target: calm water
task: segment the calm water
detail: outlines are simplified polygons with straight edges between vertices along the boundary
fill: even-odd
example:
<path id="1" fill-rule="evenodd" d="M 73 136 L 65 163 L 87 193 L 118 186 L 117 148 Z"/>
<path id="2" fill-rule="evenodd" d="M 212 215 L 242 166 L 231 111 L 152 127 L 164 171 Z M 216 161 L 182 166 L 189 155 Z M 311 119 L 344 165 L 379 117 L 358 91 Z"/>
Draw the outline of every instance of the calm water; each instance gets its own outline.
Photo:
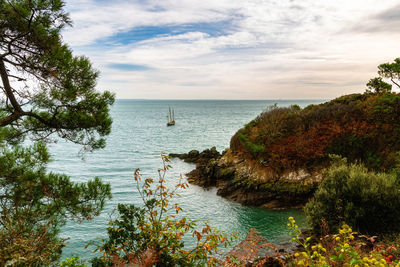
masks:
<path id="1" fill-rule="evenodd" d="M 127 203 L 140 204 L 133 180 L 133 171 L 140 167 L 143 177 L 155 177 L 161 164 L 160 152 L 184 153 L 193 149 L 202 150 L 215 146 L 221 151 L 229 146 L 231 136 L 240 128 L 272 104 L 276 103 L 280 106 L 298 104 L 303 107 L 312 103 L 319 103 L 323 101 L 198 101 L 118 100 L 112 108 L 113 126 L 111 135 L 107 138 L 107 148 L 86 155 L 83 161 L 78 155 L 80 147 L 67 142 L 60 142 L 51 146 L 53 161 L 50 165 L 49 170 L 69 174 L 74 181 L 86 181 L 97 176 L 112 185 L 113 199 L 108 202 L 102 215 L 91 221 L 79 224 L 70 221 L 63 229 L 62 236 L 71 238 L 64 252 L 65 257 L 77 255 L 84 259 L 93 258 L 92 250 L 83 248 L 90 241 L 100 237 L 105 237 L 105 230 L 111 214 L 118 203 Z M 270 211 L 252 207 L 245 207 L 217 196 L 215 190 L 208 190 L 192 185 L 186 190 L 181 192 L 182 196 L 179 200 L 184 210 L 184 214 L 201 221 L 208 221 L 213 227 L 230 232 L 237 232 L 240 238 L 244 238 L 250 228 L 256 228 L 264 237 L 273 242 L 280 242 L 286 238 L 288 233 L 286 227 L 287 217 L 294 216 L 300 224 L 305 225 L 304 215 L 298 210 L 278 211 Z M 167 173 L 169 186 L 178 183 L 180 174 L 184 174 L 193 169 L 195 165 L 185 163 L 177 159 L 172 161 L 173 169 Z M 168 106 L 175 108 L 176 126 L 166 127 Z"/>

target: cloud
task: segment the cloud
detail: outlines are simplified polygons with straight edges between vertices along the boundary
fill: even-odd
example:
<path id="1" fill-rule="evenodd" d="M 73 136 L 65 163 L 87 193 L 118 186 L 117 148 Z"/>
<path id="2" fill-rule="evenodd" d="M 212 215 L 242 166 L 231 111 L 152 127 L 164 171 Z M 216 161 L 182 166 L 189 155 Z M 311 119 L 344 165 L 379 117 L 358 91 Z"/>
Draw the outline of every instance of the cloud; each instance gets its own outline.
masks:
<path id="1" fill-rule="evenodd" d="M 398 30 L 400 26 L 400 4 L 397 4 L 373 15 L 370 15 L 365 17 L 351 29 L 354 32 L 362 32 L 375 34 L 378 33 L 388 33 L 399 34 Z"/>
<path id="2" fill-rule="evenodd" d="M 69 2 L 67 8 L 70 8 L 71 17 L 74 22 L 74 28 L 66 31 L 64 35 L 67 41 L 73 45 L 86 45 L 91 44 L 100 39 L 110 37 L 118 33 L 127 32 L 133 28 L 145 26 L 169 26 L 194 23 L 211 23 L 225 21 L 235 17 L 235 15 L 231 8 L 226 4 L 220 7 L 214 4 L 211 9 L 203 5 L 209 1 L 192 1 L 179 3 L 181 1 L 151 1 L 147 2 L 125 1 L 109 1 L 100 3 L 95 1 L 86 0 L 82 4 L 74 3 L 75 1 Z M 221 3 L 226 1 L 221 0 Z"/>
<path id="3" fill-rule="evenodd" d="M 396 15 L 400 8 L 396 0 L 379 1 L 375 0 L 329 1 L 251 0 L 247 1 L 233 0 L 195 0 L 117 1 L 71 0 L 66 5 L 74 22 L 74 27 L 64 32 L 65 41 L 71 45 L 76 53 L 87 55 L 102 72 L 99 84 L 101 89 L 111 89 L 121 98 L 160 98 L 160 94 L 170 98 L 228 98 L 251 99 L 292 98 L 328 98 L 356 91 L 363 91 L 367 80 L 376 74 L 376 65 L 393 60 L 397 55 L 400 36 L 381 29 L 395 26 L 400 21 Z"/>

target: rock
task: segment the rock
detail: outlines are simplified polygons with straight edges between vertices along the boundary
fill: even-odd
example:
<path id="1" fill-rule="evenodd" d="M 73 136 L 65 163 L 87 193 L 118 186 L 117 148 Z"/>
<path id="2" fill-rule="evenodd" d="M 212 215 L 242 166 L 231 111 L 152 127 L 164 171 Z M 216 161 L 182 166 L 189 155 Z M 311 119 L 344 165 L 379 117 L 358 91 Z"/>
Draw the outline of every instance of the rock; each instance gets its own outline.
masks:
<path id="1" fill-rule="evenodd" d="M 216 149 L 215 145 L 214 147 L 210 148 L 212 149 L 207 149 L 200 153 L 200 157 L 202 158 L 206 158 L 209 159 L 213 158 L 215 159 L 220 157 L 221 155 Z"/>
<path id="2" fill-rule="evenodd" d="M 207 149 L 201 152 L 201 153 L 197 150 L 192 150 L 187 153 L 180 154 L 172 153 L 169 154 L 170 157 L 175 157 L 183 160 L 186 162 L 196 163 L 205 164 L 211 159 L 218 159 L 222 156 L 221 155 L 216 149 L 216 147 L 212 147 L 211 149 Z"/>
<path id="3" fill-rule="evenodd" d="M 258 231 L 251 227 L 247 236 L 240 242 L 231 249 L 224 257 L 231 258 L 235 258 L 242 261 L 243 266 L 287 266 L 286 257 L 284 256 L 286 252 L 285 247 L 280 246 L 279 249 L 276 244 L 270 243 L 265 239 L 259 235 Z"/>
<path id="4" fill-rule="evenodd" d="M 217 187 L 217 194 L 229 199 L 245 205 L 259 206 L 270 209 L 301 208 L 312 196 L 321 180 L 321 175 L 317 173 L 311 173 L 305 170 L 301 170 L 283 173 L 279 178 L 265 166 L 256 161 L 246 158 L 241 155 L 233 153 L 230 149 L 224 151 L 222 155 L 217 151 L 215 147 L 201 151 L 193 150 L 186 154 L 169 154 L 172 155 L 177 155 L 186 162 L 191 162 L 196 163 L 196 168 L 186 175 L 189 182 L 206 188 Z"/>
<path id="5" fill-rule="evenodd" d="M 187 155 L 188 158 L 198 158 L 200 154 L 198 150 L 191 150 Z"/>

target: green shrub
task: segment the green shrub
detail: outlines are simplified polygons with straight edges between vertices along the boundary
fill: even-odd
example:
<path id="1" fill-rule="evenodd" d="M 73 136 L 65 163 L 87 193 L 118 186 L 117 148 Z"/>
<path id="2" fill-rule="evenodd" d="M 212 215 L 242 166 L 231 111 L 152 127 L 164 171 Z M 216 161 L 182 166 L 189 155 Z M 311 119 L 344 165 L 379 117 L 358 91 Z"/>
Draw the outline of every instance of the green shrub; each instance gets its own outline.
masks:
<path id="1" fill-rule="evenodd" d="M 79 257 L 74 257 L 72 258 L 66 258 L 62 263 L 61 261 L 60 267 L 86 267 L 88 266 L 84 264 L 83 261 L 81 261 Z"/>
<path id="2" fill-rule="evenodd" d="M 340 160 L 333 164 L 324 174 L 324 180 L 316 192 L 313 199 L 306 205 L 305 210 L 308 220 L 313 229 L 319 231 L 319 224 L 323 219 L 328 223 L 329 229 L 335 231 L 339 228 L 340 223 L 344 221 L 360 232 L 374 234 L 400 231 L 400 187 L 396 181 L 396 176 L 391 174 L 369 172 L 366 168 L 360 165 L 356 164 L 347 165 L 346 160 Z"/>
<path id="3" fill-rule="evenodd" d="M 260 154 L 265 152 L 265 148 L 264 145 L 260 144 L 256 144 L 251 142 L 247 136 L 239 132 L 238 131 L 237 135 L 242 146 L 246 148 L 248 152 L 252 154 L 255 157 Z"/>

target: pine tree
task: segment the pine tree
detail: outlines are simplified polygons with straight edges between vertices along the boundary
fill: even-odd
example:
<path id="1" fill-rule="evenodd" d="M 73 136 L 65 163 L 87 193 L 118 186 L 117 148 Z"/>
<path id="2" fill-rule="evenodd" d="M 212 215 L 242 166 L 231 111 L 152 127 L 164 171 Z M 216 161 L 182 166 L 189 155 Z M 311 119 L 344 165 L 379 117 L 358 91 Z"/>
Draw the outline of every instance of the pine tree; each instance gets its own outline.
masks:
<path id="1" fill-rule="evenodd" d="M 62 138 L 81 145 L 86 151 L 105 147 L 105 137 L 110 133 L 112 121 L 109 114 L 109 106 L 114 102 L 114 96 L 109 92 L 99 92 L 95 89 L 98 73 L 86 57 L 73 55 L 70 48 L 62 42 L 60 31 L 72 23 L 63 8 L 65 4 L 60 0 L 1 0 L 0 5 L 0 196 L 0 265 L 10 264 L 17 265 L 48 265 L 58 260 L 65 241 L 58 236 L 60 228 L 68 218 L 78 220 L 90 219 L 99 214 L 103 207 L 106 199 L 111 197 L 110 185 L 102 183 L 98 177 L 87 183 L 72 183 L 67 175 L 47 172 L 46 166 L 50 159 L 46 144 L 53 139 Z M 33 141 L 33 145 L 26 147 L 26 137 Z"/>

